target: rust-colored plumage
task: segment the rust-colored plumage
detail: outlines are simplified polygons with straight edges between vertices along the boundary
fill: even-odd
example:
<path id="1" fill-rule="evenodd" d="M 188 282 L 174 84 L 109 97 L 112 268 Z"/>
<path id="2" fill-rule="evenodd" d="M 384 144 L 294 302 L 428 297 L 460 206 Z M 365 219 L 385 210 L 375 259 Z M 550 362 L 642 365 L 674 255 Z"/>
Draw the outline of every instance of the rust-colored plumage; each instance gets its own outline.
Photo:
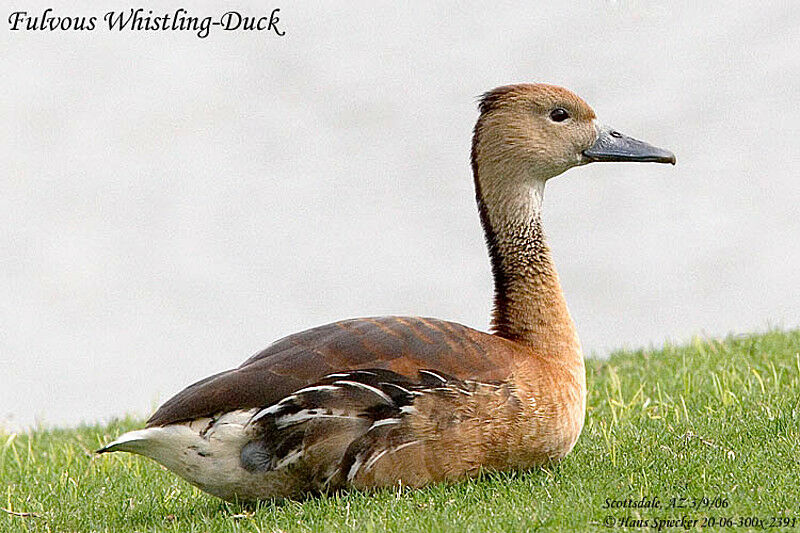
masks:
<path id="1" fill-rule="evenodd" d="M 190 386 L 165 403 L 148 421 L 148 427 L 159 426 L 233 410 L 271 405 L 299 389 L 336 372 L 360 369 L 387 369 L 406 376 L 416 376 L 417 370 L 434 368 L 455 377 L 495 380 L 505 377 L 514 351 L 514 345 L 503 339 L 452 322 L 414 317 L 377 317 L 347 320 L 318 327 L 283 338 L 249 359 L 236 369 L 212 376 Z"/>
<path id="2" fill-rule="evenodd" d="M 477 201 L 491 261 L 495 288 L 492 333 L 484 333 L 452 322 L 418 317 L 384 317 L 347 320 L 311 329 L 280 340 L 235 368 L 195 383 L 165 403 L 148 421 L 147 428 L 126 434 L 99 451 L 132 451 L 152 458 L 206 491 L 229 500 L 292 497 L 345 487 L 368 488 L 394 485 L 421 486 L 431 482 L 459 480 L 483 470 L 522 469 L 563 458 L 575 445 L 584 423 L 586 387 L 582 352 L 542 230 L 540 208 L 545 181 L 569 168 L 593 161 L 621 160 L 674 162 L 674 155 L 603 128 L 586 102 L 565 89 L 547 84 L 503 86 L 483 95 L 472 144 L 472 165 Z"/>

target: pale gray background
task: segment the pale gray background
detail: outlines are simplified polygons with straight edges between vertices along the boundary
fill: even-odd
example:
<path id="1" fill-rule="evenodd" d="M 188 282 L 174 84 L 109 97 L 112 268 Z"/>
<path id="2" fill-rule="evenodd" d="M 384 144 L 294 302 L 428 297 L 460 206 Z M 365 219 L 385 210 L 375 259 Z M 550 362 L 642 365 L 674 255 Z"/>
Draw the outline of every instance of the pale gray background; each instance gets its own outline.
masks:
<path id="1" fill-rule="evenodd" d="M 793 2 L 651 2 L 627 1 L 484 3 L 406 2 L 258 2 L 242 0 L 225 5 L 255 15 L 279 6 L 285 35 L 214 32 L 203 41 L 190 33 L 11 33 L 6 22 L 11 6 L 1 13 L 0 161 L 0 427 L 70 424 L 132 413 L 142 415 L 192 381 L 233 366 L 277 337 L 336 319 L 362 315 L 411 314 L 438 316 L 485 329 L 490 311 L 490 273 L 474 203 L 468 158 L 476 95 L 496 85 L 520 81 L 548 81 L 572 88 L 590 102 L 602 119 L 625 132 L 675 151 L 678 166 L 605 164 L 576 169 L 548 184 L 546 226 L 571 308 L 588 354 L 606 355 L 611 349 L 686 340 L 697 333 L 715 336 L 800 324 L 799 223 L 800 4 Z M 13 9 L 94 15 L 128 4 L 21 1 Z M 157 11 L 186 7 L 195 15 L 218 15 L 226 10 L 211 2 L 150 2 Z"/>

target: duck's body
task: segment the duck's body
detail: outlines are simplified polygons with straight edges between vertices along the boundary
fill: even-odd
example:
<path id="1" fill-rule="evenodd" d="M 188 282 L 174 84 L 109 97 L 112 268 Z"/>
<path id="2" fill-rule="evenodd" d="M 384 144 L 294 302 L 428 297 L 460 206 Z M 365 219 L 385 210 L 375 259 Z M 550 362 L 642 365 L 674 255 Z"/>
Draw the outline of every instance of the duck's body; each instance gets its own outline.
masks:
<path id="1" fill-rule="evenodd" d="M 573 166 L 605 158 L 675 162 L 672 155 L 640 142 L 638 154 L 620 155 L 607 147 L 597 150 L 604 133 L 589 106 L 567 90 L 545 85 L 524 85 L 499 88 L 484 96 L 473 142 L 472 160 L 478 202 L 492 262 L 495 285 L 495 306 L 492 335 L 450 322 L 414 317 L 387 317 L 341 321 L 286 337 L 232 370 L 210 377 L 189 387 L 164 404 L 149 421 L 146 429 L 125 434 L 100 451 L 129 451 L 150 457 L 202 489 L 221 498 L 247 500 L 292 497 L 343 487 L 370 488 L 396 485 L 416 486 L 471 477 L 481 470 L 523 469 L 563 458 L 574 447 L 583 426 L 586 394 L 585 372 L 580 345 L 542 232 L 540 212 L 545 180 Z M 555 122 L 551 109 L 564 111 L 574 123 L 549 133 L 562 138 L 548 146 L 541 129 L 551 128 L 538 117 L 540 107 Z"/>
<path id="2" fill-rule="evenodd" d="M 251 500 L 279 497 L 298 497 L 307 493 L 349 486 L 364 488 L 392 485 L 420 486 L 435 481 L 454 480 L 476 474 L 480 469 L 495 470 L 517 469 L 560 459 L 574 446 L 583 424 L 586 387 L 582 362 L 568 369 L 562 362 L 548 360 L 512 341 L 449 322 L 412 317 L 385 317 L 337 322 L 284 338 L 238 367 L 191 386 L 166 403 L 150 420 L 146 429 L 124 435 L 102 451 L 127 451 L 149 456 L 202 489 L 221 498 Z"/>

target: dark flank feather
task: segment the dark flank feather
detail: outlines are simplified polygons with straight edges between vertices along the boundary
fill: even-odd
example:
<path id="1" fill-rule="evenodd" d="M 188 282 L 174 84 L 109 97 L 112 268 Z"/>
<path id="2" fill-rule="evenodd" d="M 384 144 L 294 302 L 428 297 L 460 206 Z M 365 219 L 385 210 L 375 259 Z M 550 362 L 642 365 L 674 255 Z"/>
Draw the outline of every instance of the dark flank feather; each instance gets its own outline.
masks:
<path id="1" fill-rule="evenodd" d="M 318 327 L 285 337 L 249 359 L 237 368 L 211 376 L 188 387 L 166 402 L 149 420 L 147 426 L 154 427 L 235 410 L 271 406 L 302 388 L 320 381 L 326 375 L 367 368 L 388 370 L 414 380 L 418 379 L 418 370 L 433 369 L 460 379 L 495 380 L 507 377 L 515 348 L 507 340 L 454 323 L 441 320 L 415 317 L 378 317 L 346 320 Z"/>
<path id="2" fill-rule="evenodd" d="M 392 454 L 412 445 L 417 446 L 415 452 L 425 454 L 438 443 L 438 436 L 415 432 L 414 426 L 436 424 L 444 433 L 459 423 L 457 412 L 481 388 L 491 387 L 492 394 L 500 386 L 463 381 L 431 370 L 420 370 L 415 380 L 381 368 L 332 373 L 313 385 L 301 389 L 254 415 L 250 423 L 255 438 L 245 445 L 241 453 L 241 464 L 249 472 L 262 475 L 284 469 L 295 480 L 301 480 L 307 492 L 316 492 L 340 488 L 372 477 L 388 467 L 377 468 L 381 459 L 393 461 Z"/>

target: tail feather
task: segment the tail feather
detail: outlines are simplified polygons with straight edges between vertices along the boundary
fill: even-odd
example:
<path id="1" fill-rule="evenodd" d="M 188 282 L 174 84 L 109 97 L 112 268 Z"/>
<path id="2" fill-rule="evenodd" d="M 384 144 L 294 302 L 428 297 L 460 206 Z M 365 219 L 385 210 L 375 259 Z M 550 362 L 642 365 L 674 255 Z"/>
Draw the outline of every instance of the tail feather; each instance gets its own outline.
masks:
<path id="1" fill-rule="evenodd" d="M 124 434 L 97 451 L 99 454 L 122 451 L 149 457 L 201 489 L 229 501 L 240 494 L 247 494 L 253 482 L 252 475 L 241 466 L 240 456 L 242 448 L 252 437 L 245 426 L 257 409 L 228 412 L 218 418 L 205 418 L 159 427 L 153 427 L 132 431 Z"/>
<path id="2" fill-rule="evenodd" d="M 128 432 L 122 435 L 115 440 L 94 452 L 100 454 L 104 453 L 121 451 L 140 454 L 144 452 L 153 438 L 152 429 L 142 429 Z"/>

